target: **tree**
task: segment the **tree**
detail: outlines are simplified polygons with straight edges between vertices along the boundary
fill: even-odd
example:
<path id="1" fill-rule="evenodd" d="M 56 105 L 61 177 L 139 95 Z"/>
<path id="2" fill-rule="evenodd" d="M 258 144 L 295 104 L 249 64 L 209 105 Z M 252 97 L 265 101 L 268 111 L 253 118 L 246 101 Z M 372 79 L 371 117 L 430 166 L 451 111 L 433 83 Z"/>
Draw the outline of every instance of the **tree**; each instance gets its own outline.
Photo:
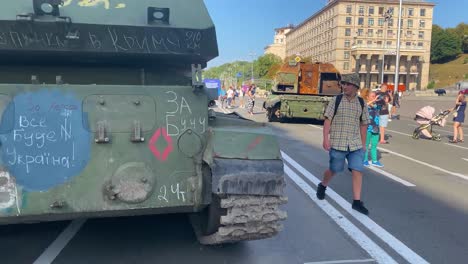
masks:
<path id="1" fill-rule="evenodd" d="M 260 57 L 254 62 L 254 66 L 255 72 L 259 78 L 263 78 L 267 76 L 267 75 L 271 75 L 270 70 L 273 67 L 282 63 L 282 62 L 281 58 L 273 54 L 267 54 Z"/>
<path id="2" fill-rule="evenodd" d="M 431 45 L 432 43 L 431 50 L 431 63 L 441 63 L 449 61 L 455 59 L 458 55 L 462 53 L 461 46 L 461 40 L 457 34 L 453 30 L 445 30 L 438 26 L 433 24 L 432 36 Z"/>
<path id="3" fill-rule="evenodd" d="M 461 40 L 462 42 L 462 49 L 463 53 L 468 53 L 468 24 L 462 23 L 460 23 L 454 30 L 455 32 Z"/>

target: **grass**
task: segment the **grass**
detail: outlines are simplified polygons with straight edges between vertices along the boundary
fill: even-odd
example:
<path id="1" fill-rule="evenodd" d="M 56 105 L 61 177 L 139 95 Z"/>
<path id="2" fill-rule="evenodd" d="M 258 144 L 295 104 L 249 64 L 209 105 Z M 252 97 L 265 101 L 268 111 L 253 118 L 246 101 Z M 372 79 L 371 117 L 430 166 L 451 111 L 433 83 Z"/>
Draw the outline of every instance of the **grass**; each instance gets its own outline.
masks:
<path id="1" fill-rule="evenodd" d="M 443 64 L 431 64 L 430 68 L 429 81 L 434 81 L 436 87 L 443 87 L 454 86 L 458 81 L 462 80 L 467 79 L 468 75 L 468 64 L 465 63 L 468 59 L 468 54 L 462 54 L 456 59 L 450 62 Z"/>

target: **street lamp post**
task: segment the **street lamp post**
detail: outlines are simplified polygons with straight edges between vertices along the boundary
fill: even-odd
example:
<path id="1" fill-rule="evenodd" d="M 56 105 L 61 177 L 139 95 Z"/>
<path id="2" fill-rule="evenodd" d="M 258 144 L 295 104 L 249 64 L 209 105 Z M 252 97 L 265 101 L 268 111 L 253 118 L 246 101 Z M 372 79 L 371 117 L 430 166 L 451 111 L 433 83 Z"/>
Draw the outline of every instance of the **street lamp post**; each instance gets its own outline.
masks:
<path id="1" fill-rule="evenodd" d="M 254 61 L 254 59 L 256 55 L 256 54 L 252 52 L 249 54 L 252 58 L 251 73 L 251 81 L 253 85 L 254 81 L 254 67 L 253 69 L 254 65 L 253 67 Z"/>
<path id="2" fill-rule="evenodd" d="M 400 0 L 399 3 L 399 10 L 398 23 L 397 42 L 396 61 L 395 80 L 395 88 L 394 93 L 397 94 L 398 92 L 399 80 L 399 76 L 400 52 L 400 47 L 401 33 L 401 29 L 402 5 L 402 0 Z"/>
<path id="3" fill-rule="evenodd" d="M 387 47 L 387 30 L 385 30 L 384 35 L 383 51 L 382 62 L 382 69 L 381 84 L 385 83 L 384 82 L 385 68 L 384 70 L 385 60 L 385 55 Z M 388 26 L 388 21 L 392 18 L 392 14 L 390 11 L 390 9 L 389 9 L 384 13 L 385 21 L 386 22 Z"/>

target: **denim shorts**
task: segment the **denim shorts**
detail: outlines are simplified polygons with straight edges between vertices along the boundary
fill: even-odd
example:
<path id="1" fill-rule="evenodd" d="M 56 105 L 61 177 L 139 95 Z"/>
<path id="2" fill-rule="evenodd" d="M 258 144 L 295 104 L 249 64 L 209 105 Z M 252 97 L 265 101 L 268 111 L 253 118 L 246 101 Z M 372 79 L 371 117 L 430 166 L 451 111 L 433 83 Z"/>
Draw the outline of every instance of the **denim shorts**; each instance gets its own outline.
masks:
<path id="1" fill-rule="evenodd" d="M 361 149 L 354 151 L 342 151 L 331 149 L 329 153 L 330 160 L 329 163 L 329 167 L 332 172 L 337 173 L 344 171 L 345 161 L 346 159 L 348 162 L 348 168 L 350 171 L 354 170 L 360 172 L 364 170 L 363 162 L 364 158 L 364 151 Z"/>
<path id="2" fill-rule="evenodd" d="M 389 116 L 387 115 L 380 115 L 379 118 L 379 126 L 382 127 L 386 128 L 388 125 Z"/>

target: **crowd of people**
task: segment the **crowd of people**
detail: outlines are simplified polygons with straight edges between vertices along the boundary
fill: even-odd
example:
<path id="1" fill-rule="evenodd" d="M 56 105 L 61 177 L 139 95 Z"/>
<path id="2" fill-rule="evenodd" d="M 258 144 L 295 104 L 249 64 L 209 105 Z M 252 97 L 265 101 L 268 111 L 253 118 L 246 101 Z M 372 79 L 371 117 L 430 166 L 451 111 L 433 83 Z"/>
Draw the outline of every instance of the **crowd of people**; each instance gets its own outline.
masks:
<path id="1" fill-rule="evenodd" d="M 254 111 L 256 92 L 257 88 L 255 84 L 250 85 L 243 85 L 240 87 L 235 87 L 231 86 L 227 88 L 223 86 L 220 90 L 219 95 L 219 101 L 222 108 L 234 108 L 236 105 L 236 100 L 240 101 L 238 107 L 242 108 L 246 108 L 249 115 L 253 117 Z"/>

